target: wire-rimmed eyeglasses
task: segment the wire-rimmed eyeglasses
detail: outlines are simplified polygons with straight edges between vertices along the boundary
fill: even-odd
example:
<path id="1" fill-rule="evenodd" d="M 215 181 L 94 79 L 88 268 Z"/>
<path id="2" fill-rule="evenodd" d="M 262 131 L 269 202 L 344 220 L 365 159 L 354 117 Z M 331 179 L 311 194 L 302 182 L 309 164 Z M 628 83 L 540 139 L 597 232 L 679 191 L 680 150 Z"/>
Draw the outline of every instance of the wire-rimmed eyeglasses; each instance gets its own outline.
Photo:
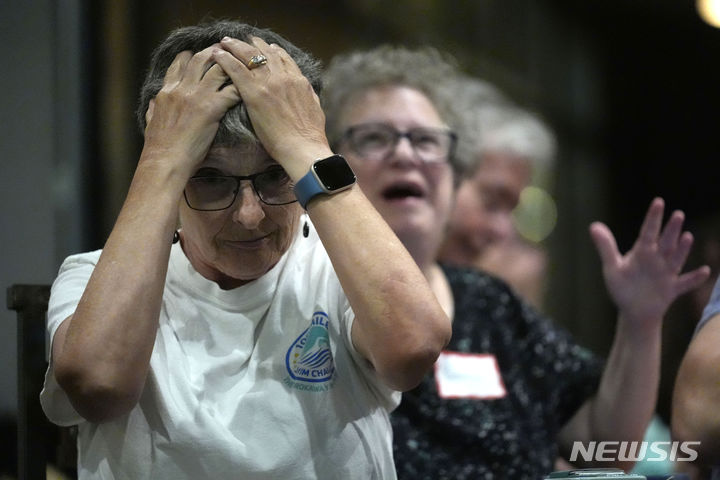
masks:
<path id="1" fill-rule="evenodd" d="M 368 123 L 349 127 L 344 133 L 342 139 L 346 141 L 351 150 L 359 156 L 369 160 L 383 160 L 389 156 L 402 138 L 407 138 L 410 142 L 419 159 L 428 163 L 436 163 L 447 162 L 454 151 L 457 140 L 456 134 L 448 129 L 418 127 L 402 132 L 389 125 L 381 123 Z"/>
<path id="2" fill-rule="evenodd" d="M 191 209 L 203 211 L 215 211 L 227 209 L 234 203 L 243 180 L 249 180 L 255 193 L 262 202 L 268 205 L 285 205 L 297 201 L 293 189 L 293 182 L 282 167 L 273 167 L 265 171 L 245 176 L 238 176 L 207 174 L 195 175 L 189 179 L 184 192 L 184 196 L 187 204 Z"/>

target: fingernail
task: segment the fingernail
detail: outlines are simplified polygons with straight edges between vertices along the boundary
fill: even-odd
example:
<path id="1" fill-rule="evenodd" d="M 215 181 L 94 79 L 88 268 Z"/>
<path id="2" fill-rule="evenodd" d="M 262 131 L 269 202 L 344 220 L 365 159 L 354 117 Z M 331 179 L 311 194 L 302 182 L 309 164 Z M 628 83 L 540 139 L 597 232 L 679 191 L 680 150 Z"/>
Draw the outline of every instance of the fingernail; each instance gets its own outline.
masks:
<path id="1" fill-rule="evenodd" d="M 230 37 L 226 36 L 222 38 L 221 42 L 228 42 L 232 39 Z"/>

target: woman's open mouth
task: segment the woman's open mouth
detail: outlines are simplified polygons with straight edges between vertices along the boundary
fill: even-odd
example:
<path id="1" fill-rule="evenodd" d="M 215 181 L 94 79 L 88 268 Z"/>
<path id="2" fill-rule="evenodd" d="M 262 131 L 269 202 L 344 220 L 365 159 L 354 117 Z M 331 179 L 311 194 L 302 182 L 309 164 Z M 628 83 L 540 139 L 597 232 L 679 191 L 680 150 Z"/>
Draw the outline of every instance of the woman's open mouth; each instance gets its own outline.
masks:
<path id="1" fill-rule="evenodd" d="M 412 182 L 397 182 L 384 189 L 381 193 L 383 199 L 391 203 L 406 204 L 412 204 L 424 199 L 426 195 L 425 192 L 421 186 Z"/>

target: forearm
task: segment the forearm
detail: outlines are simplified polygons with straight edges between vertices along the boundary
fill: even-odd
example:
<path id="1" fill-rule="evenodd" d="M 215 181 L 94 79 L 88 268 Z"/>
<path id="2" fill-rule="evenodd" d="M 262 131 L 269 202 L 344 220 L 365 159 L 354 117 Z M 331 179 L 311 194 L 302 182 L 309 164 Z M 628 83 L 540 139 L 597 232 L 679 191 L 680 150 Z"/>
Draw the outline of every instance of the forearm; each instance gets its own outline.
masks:
<path id="1" fill-rule="evenodd" d="M 372 364 L 386 384 L 398 390 L 406 390 L 415 386 L 432 365 L 450 337 L 450 322 L 442 310 L 422 273 L 403 245 L 356 185 L 351 189 L 332 196 L 318 198 L 310 202 L 308 211 L 328 253 L 342 285 L 353 308 L 356 318 L 352 333 L 355 346 Z"/>
<path id="2" fill-rule="evenodd" d="M 573 442 L 606 441 L 641 441 L 655 411 L 659 378 L 661 332 L 659 322 L 649 322 L 655 326 L 639 331 L 620 315 L 612 347 L 600 381 L 597 393 L 585 403 L 573 418 L 562 430 L 560 439 L 565 451 L 570 451 Z M 632 469 L 632 462 L 622 462 L 618 460 L 612 465 L 605 462 L 600 466 L 613 466 L 627 470 Z"/>
<path id="3" fill-rule="evenodd" d="M 580 429 L 594 440 L 641 441 L 656 407 L 659 376 L 662 320 L 669 307 L 677 297 L 698 286 L 709 277 L 707 265 L 682 274 L 683 268 L 693 242 L 692 234 L 682 231 L 684 215 L 681 211 L 674 211 L 663 228 L 664 200 L 655 197 L 648 210 L 637 239 L 629 251 L 621 256 L 614 237 L 606 225 L 596 221 L 590 226 L 590 233 L 601 257 L 606 287 L 620 312 L 614 343 L 597 394 L 583 411 L 587 420 L 586 429 Z"/>
<path id="4" fill-rule="evenodd" d="M 680 441 L 701 442 L 696 446 L 701 461 L 709 464 L 720 462 L 720 349 L 720 316 L 716 316 L 701 329 L 696 337 L 691 343 L 679 369 L 674 389 L 672 419 L 673 437 Z"/>
<path id="5" fill-rule="evenodd" d="M 116 398 L 119 403 L 134 403 L 142 391 L 154 342 L 165 279 L 173 230 L 176 226 L 178 201 L 181 181 L 174 178 L 176 174 L 164 170 L 156 165 L 148 166 L 141 161 L 122 209 L 75 312 L 60 338 L 55 339 L 53 353 L 57 378 L 81 412 L 85 408 L 92 417 L 93 404 L 101 399 L 109 410 L 114 410 L 111 404 Z"/>
<path id="6" fill-rule="evenodd" d="M 641 440 L 655 411 L 658 390 L 661 346 L 661 333 L 660 320 L 651 327 L 640 331 L 621 316 L 618 320 L 618 324 L 612 348 L 605 367 L 598 392 L 593 401 L 594 405 L 591 423 L 593 435 L 597 439 Z"/>

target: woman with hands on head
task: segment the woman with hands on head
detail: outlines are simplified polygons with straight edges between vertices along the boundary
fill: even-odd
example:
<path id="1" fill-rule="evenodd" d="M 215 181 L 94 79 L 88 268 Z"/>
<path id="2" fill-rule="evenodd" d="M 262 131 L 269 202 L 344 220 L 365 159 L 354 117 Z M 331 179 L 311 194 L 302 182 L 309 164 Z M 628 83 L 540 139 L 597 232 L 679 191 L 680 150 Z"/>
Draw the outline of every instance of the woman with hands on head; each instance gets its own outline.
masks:
<path id="1" fill-rule="evenodd" d="M 615 341 L 605 366 L 590 352 L 575 343 L 568 333 L 541 316 L 498 279 L 473 269 L 438 264 L 436 258 L 449 220 L 457 185 L 465 165 L 454 149 L 457 135 L 462 133 L 457 104 L 450 88 L 457 73 L 451 60 L 435 50 L 384 46 L 334 57 L 324 75 L 323 103 L 331 145 L 348 159 L 363 190 L 410 252 L 452 320 L 452 338 L 433 369 L 416 388 L 404 393 L 401 405 L 392 413 L 394 453 L 399 479 L 539 479 L 551 471 L 559 450 L 569 453 L 574 441 L 641 440 L 655 408 L 660 358 L 660 330 L 664 313 L 677 296 L 700 284 L 709 274 L 707 267 L 681 274 L 693 238 L 689 233 L 682 233 L 683 213 L 675 212 L 662 229 L 663 201 L 653 200 L 635 246 L 624 255 L 619 252 L 612 233 L 604 224 L 594 223 L 590 231 L 601 257 L 606 285 L 619 310 Z M 630 467 L 618 458 L 614 465 L 605 462 L 601 466 Z"/>
<path id="2" fill-rule="evenodd" d="M 217 21 L 174 30 L 155 51 L 142 91 L 138 116 L 146 140 L 125 202 L 103 250 L 71 256 L 63 264 L 52 289 L 47 321 L 52 343 L 51 361 L 41 399 L 47 417 L 61 425 L 79 425 L 79 478 L 183 479 L 212 478 L 394 478 L 388 412 L 398 404 L 400 391 L 415 387 L 447 342 L 451 326 L 415 262 L 355 184 L 352 169 L 329 148 L 318 98 L 318 62 L 273 32 L 232 21 Z"/>

